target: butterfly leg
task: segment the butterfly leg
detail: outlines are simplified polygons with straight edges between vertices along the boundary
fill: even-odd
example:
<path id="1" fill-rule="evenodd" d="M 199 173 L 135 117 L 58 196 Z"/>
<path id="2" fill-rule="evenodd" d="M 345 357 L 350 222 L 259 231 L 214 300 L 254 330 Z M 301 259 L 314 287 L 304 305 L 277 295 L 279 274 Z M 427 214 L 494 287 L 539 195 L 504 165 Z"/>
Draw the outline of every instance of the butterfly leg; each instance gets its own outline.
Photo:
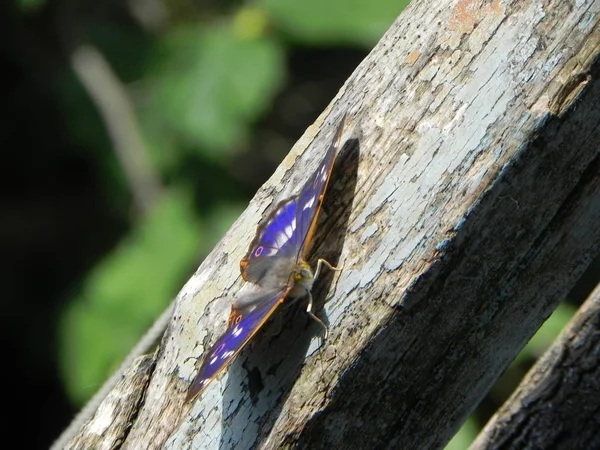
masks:
<path id="1" fill-rule="evenodd" d="M 328 335 L 328 329 L 327 325 L 312 312 L 313 302 L 313 298 L 311 293 L 309 291 L 308 296 L 308 303 L 307 310 L 306 310 L 309 316 L 314 320 L 323 328 L 324 332 L 324 339 L 327 339 Z"/>
<path id="2" fill-rule="evenodd" d="M 319 258 L 317 261 L 317 266 L 315 272 L 313 276 L 313 279 L 317 279 L 321 271 L 321 268 L 323 264 L 327 266 L 330 269 L 334 271 L 340 271 L 344 268 L 342 267 L 336 267 L 332 266 L 329 262 L 324 259 Z"/>

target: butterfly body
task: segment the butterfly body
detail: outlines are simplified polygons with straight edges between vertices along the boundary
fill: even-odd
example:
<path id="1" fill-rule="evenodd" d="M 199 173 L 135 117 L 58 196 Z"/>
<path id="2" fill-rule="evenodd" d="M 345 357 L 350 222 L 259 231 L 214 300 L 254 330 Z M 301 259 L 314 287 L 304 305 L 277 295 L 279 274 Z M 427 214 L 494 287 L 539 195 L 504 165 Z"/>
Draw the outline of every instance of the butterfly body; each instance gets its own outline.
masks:
<path id="1" fill-rule="evenodd" d="M 241 296 L 233 303 L 226 331 L 211 348 L 204 358 L 198 373 L 188 391 L 186 401 L 193 399 L 220 371 L 224 369 L 285 299 L 308 298 L 307 313 L 324 326 L 322 322 L 312 313 L 312 302 L 311 289 L 324 261 L 320 260 L 314 273 L 305 258 L 310 248 L 323 198 L 340 144 L 345 119 L 342 119 L 332 143 L 318 168 L 307 181 L 299 194 L 280 202 L 260 225 L 246 255 L 240 263 L 242 278 L 253 285 L 252 292 Z"/>

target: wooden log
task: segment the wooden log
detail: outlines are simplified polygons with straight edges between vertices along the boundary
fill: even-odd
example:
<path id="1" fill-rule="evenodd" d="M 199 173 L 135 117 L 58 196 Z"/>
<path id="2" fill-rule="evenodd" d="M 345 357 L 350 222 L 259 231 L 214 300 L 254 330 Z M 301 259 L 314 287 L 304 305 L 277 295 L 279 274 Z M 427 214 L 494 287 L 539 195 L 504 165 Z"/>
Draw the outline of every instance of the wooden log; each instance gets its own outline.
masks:
<path id="1" fill-rule="evenodd" d="M 473 444 L 471 450 L 514 448 L 542 448 L 587 449 L 600 448 L 600 427 L 597 419 L 600 406 L 600 286 L 598 285 L 557 340 L 533 367 L 515 392 L 492 418 Z"/>
<path id="2" fill-rule="evenodd" d="M 534 332 L 568 292 L 600 248 L 600 153 L 599 2 L 441 0 L 412 2 L 349 79 L 329 107 L 297 143 L 283 163 L 180 292 L 147 392 L 122 448 L 309 448 L 435 448 L 445 444 Z M 223 331 L 230 301 L 242 287 L 238 266 L 261 218 L 277 201 L 297 192 L 323 155 L 341 117 L 348 113 L 347 143 L 327 195 L 314 253 L 344 265 L 343 271 L 318 281 L 314 297 L 325 307 L 317 314 L 331 326 L 328 339 L 320 346 L 319 328 L 305 319 L 303 304 L 282 310 L 283 331 L 278 335 L 269 324 L 220 378 L 214 381 L 190 407 L 182 403 L 197 364 L 195 360 Z"/>

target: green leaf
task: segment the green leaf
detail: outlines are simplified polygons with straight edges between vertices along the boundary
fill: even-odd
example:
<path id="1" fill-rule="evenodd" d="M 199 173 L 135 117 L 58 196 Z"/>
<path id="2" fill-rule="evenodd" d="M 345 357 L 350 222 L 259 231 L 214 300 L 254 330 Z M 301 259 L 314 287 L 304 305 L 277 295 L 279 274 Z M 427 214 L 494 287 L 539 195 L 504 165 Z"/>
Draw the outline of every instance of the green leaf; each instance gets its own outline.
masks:
<path id="1" fill-rule="evenodd" d="M 60 352 L 61 364 L 67 389 L 75 402 L 82 403 L 101 386 L 102 382 L 115 370 L 132 347 L 174 297 L 184 281 L 192 272 L 198 262 L 202 236 L 189 199 L 177 192 L 164 196 L 145 220 L 110 254 L 93 269 L 84 282 L 80 295 L 72 299 L 62 318 Z"/>
<path id="2" fill-rule="evenodd" d="M 273 40 L 259 37 L 250 38 L 235 33 L 236 27 L 207 28 L 193 27 L 181 27 L 164 37 L 155 54 L 149 90 L 152 94 L 151 105 L 145 113 L 147 120 L 153 124 L 151 128 L 169 132 L 184 145 L 199 147 L 211 152 L 213 157 L 232 151 L 247 131 L 248 123 L 254 121 L 266 110 L 281 87 L 284 75 L 284 57 L 280 48 Z"/>
<path id="3" fill-rule="evenodd" d="M 383 35 L 403 9 L 409 4 L 408 0 L 395 1 L 391 0 L 306 0 L 302 1 L 292 0 L 258 0 L 257 5 L 262 7 L 272 16 L 272 21 L 281 29 L 299 41 L 309 44 L 331 44 L 348 43 L 371 48 Z"/>

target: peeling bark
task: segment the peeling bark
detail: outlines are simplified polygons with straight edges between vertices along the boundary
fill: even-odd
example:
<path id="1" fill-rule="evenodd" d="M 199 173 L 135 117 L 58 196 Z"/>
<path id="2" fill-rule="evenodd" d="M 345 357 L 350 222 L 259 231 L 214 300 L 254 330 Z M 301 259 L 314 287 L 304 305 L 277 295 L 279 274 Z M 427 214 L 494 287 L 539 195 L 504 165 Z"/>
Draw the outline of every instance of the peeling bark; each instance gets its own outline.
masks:
<path id="1" fill-rule="evenodd" d="M 325 112 L 306 133 L 179 294 L 173 319 L 164 337 L 159 358 L 142 406 L 123 448 L 219 448 L 438 448 L 446 443 L 531 336 L 563 298 L 600 250 L 600 124 L 599 1 L 444 1 L 412 3 L 353 74 Z M 306 319 L 302 305 L 282 309 L 283 332 L 268 324 L 228 369 L 189 408 L 182 403 L 195 370 L 195 360 L 224 330 L 229 304 L 242 286 L 238 266 L 262 216 L 279 200 L 293 194 L 318 164 L 343 113 L 348 113 L 347 143 L 332 177 L 313 253 L 345 268 L 316 282 L 314 299 L 325 306 L 317 314 L 330 325 L 329 338 L 321 344 L 318 327 Z"/>

